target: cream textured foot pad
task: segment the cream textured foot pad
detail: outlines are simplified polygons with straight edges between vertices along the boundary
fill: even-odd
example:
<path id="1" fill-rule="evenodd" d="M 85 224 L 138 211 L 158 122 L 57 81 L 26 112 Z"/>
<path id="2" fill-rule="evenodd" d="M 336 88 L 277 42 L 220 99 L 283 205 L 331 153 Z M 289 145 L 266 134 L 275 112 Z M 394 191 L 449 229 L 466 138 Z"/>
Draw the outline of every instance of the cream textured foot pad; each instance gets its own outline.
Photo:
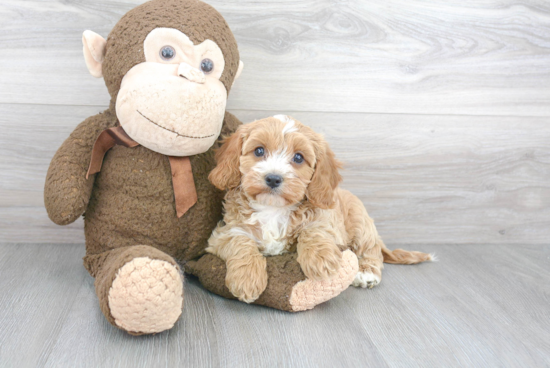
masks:
<path id="1" fill-rule="evenodd" d="M 119 269 L 109 291 L 109 307 L 116 324 L 128 332 L 147 333 L 157 333 L 172 328 L 182 312 L 183 300 L 183 277 L 175 266 L 165 261 L 153 260 L 148 257 L 140 257 L 132 260 Z"/>
<path id="2" fill-rule="evenodd" d="M 355 254 L 348 250 L 343 253 L 342 262 L 342 266 L 338 274 L 328 280 L 318 281 L 307 279 L 298 283 L 293 287 L 289 301 L 292 307 L 293 311 L 302 311 L 311 309 L 317 305 L 333 298 L 349 287 L 358 271 L 358 260 Z"/>

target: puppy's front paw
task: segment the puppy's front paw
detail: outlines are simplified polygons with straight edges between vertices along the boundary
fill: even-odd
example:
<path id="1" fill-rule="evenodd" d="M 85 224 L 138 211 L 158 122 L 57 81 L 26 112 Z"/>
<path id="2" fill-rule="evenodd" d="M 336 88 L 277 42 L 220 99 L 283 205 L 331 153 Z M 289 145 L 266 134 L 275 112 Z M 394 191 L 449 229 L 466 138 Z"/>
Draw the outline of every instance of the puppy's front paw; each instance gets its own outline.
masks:
<path id="1" fill-rule="evenodd" d="M 263 292 L 267 288 L 268 277 L 266 267 L 266 259 L 262 256 L 248 258 L 247 260 L 239 259 L 227 260 L 226 286 L 233 295 L 243 302 L 250 303 L 254 302 Z"/>
<path id="2" fill-rule="evenodd" d="M 316 280 L 324 280 L 330 278 L 336 274 L 337 274 L 340 269 L 342 260 L 342 252 L 334 245 L 329 244 L 325 245 L 313 246 L 302 250 L 299 255 L 297 260 L 306 276 L 311 279 Z"/>

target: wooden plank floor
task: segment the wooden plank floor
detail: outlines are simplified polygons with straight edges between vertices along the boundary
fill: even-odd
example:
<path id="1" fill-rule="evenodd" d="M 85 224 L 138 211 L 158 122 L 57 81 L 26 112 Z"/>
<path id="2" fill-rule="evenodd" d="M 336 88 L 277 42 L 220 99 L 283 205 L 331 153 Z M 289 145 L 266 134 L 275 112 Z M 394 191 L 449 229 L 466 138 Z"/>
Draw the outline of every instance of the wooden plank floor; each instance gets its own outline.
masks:
<path id="1" fill-rule="evenodd" d="M 24 244 L 2 243 L 0 250 L 0 367 L 99 367 L 103 366 L 116 367 L 252 367 L 269 366 L 292 367 L 410 367 L 495 366 L 540 367 L 550 365 L 550 246 L 449 245 L 415 246 L 418 250 L 437 253 L 439 262 L 413 266 L 386 265 L 381 285 L 372 290 L 350 288 L 338 297 L 308 312 L 292 314 L 224 299 L 207 292 L 192 278 L 186 281 L 184 314 L 172 330 L 153 336 L 133 337 L 109 325 L 99 310 L 92 279 L 82 267 L 83 245 Z"/>

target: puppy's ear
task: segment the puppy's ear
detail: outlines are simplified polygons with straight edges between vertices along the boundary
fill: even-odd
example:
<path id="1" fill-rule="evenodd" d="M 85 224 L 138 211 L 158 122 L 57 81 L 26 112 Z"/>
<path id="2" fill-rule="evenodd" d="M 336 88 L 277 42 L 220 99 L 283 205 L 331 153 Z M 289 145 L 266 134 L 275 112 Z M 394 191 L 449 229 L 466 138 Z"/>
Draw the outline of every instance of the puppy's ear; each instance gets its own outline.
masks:
<path id="1" fill-rule="evenodd" d="M 315 206 L 325 209 L 333 208 L 335 204 L 334 198 L 335 190 L 342 178 L 338 170 L 343 166 L 339 161 L 335 159 L 335 155 L 326 142 L 323 140 L 319 145 L 315 170 L 310 183 L 308 186 L 306 195 L 309 201 Z"/>
<path id="2" fill-rule="evenodd" d="M 216 159 L 217 165 L 208 177 L 211 183 L 220 190 L 226 190 L 234 188 L 239 185 L 241 178 L 241 174 L 239 169 L 240 165 L 240 157 L 242 153 L 242 147 L 244 139 L 243 126 L 241 125 L 230 137 L 225 139 L 223 144 L 216 153 Z"/>

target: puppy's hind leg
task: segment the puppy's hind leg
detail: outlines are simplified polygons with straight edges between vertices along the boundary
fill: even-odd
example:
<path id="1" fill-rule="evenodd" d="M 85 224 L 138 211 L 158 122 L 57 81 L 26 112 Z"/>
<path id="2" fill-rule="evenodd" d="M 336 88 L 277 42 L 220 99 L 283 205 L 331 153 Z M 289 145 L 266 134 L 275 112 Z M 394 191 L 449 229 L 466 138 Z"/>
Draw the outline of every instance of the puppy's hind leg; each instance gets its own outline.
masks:
<path id="1" fill-rule="evenodd" d="M 381 282 L 381 274 L 383 266 L 383 259 L 382 250 L 384 246 L 381 239 L 378 235 L 373 245 L 368 246 L 366 250 L 363 251 L 359 257 L 359 270 L 352 284 L 354 287 L 372 288 Z"/>
<path id="2" fill-rule="evenodd" d="M 404 264 L 415 264 L 427 261 L 431 261 L 435 260 L 433 255 L 425 253 L 413 251 L 408 251 L 400 249 L 390 250 L 386 247 L 378 233 L 373 221 L 369 216 L 362 202 L 356 197 L 349 192 L 342 190 L 340 193 L 341 197 L 340 201 L 344 215 L 344 221 L 350 244 L 352 249 L 358 258 L 359 264 L 359 270 L 352 284 L 353 286 L 367 288 L 371 288 L 379 284 L 381 280 L 381 272 L 383 267 L 383 263 Z"/>
<path id="3" fill-rule="evenodd" d="M 354 287 L 372 288 L 380 283 L 383 264 L 383 255 L 382 250 L 385 246 L 377 232 L 374 222 L 369 216 L 363 204 L 357 197 L 346 191 L 342 193 L 344 198 L 343 203 L 346 203 L 345 218 L 346 230 L 351 241 L 351 248 L 358 258 L 359 266 L 359 270 L 352 284 Z"/>

